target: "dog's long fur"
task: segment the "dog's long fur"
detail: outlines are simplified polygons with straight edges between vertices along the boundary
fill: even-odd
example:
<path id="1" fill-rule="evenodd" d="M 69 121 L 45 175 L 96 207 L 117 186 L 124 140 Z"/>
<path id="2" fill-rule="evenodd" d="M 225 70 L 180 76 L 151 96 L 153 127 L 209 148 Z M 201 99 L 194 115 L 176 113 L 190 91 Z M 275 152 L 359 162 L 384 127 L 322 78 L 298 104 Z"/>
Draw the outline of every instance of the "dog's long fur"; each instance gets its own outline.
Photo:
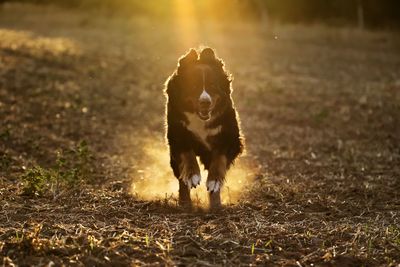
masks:
<path id="1" fill-rule="evenodd" d="M 243 143 L 239 127 L 237 115 L 231 97 L 231 78 L 224 69 L 223 61 L 215 56 L 214 51 L 210 48 L 206 48 L 201 51 L 200 55 L 193 49 L 185 55 L 179 59 L 178 68 L 168 79 L 166 88 L 167 98 L 167 137 L 170 150 L 170 162 L 174 175 L 179 179 L 180 187 L 180 204 L 190 204 L 190 185 L 197 186 L 197 178 L 193 178 L 195 174 L 201 176 L 196 159 L 197 155 L 208 172 L 207 186 L 212 186 L 218 182 L 222 187 L 226 172 L 243 149 Z M 196 111 L 196 103 L 185 102 L 185 97 L 196 96 L 200 94 L 197 88 L 201 83 L 199 76 L 203 69 L 203 89 L 208 92 L 208 87 L 212 88 L 211 96 L 214 100 L 214 108 L 210 111 L 208 120 L 200 120 Z M 211 188 L 210 199 L 212 207 L 220 207 L 219 187 L 215 186 L 215 193 Z"/>

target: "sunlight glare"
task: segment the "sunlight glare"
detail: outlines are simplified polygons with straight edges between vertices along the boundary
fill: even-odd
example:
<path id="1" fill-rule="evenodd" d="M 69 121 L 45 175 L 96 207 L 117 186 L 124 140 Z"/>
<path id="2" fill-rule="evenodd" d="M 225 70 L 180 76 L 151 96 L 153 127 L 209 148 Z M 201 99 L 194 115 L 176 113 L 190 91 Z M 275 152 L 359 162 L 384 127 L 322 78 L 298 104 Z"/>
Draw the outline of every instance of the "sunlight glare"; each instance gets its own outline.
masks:
<path id="1" fill-rule="evenodd" d="M 180 39 L 176 41 L 178 41 L 185 47 L 197 47 L 198 45 L 197 43 L 199 38 L 198 33 L 199 35 L 199 30 L 198 19 L 196 15 L 194 4 L 192 0 L 175 0 L 173 1 L 175 16 L 175 27 L 176 35 Z"/>

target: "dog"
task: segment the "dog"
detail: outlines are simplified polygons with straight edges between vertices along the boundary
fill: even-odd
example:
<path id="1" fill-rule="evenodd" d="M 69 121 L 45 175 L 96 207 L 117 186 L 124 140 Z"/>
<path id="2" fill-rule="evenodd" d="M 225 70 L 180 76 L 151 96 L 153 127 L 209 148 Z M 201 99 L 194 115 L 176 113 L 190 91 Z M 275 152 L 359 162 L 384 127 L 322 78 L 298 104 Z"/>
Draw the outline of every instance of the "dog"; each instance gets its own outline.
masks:
<path id="1" fill-rule="evenodd" d="M 196 157 L 199 157 L 200 161 L 208 172 L 206 184 L 209 193 L 210 209 L 217 210 L 221 208 L 221 201 L 220 192 L 225 180 L 226 172 L 242 152 L 244 147 L 243 140 L 239 126 L 238 119 L 231 96 L 232 90 L 231 83 L 232 79 L 225 69 L 223 61 L 217 57 L 213 49 L 206 47 L 199 54 L 194 48 L 179 59 L 177 68 L 167 81 L 165 90 L 167 98 L 166 112 L 167 128 L 167 138 L 170 154 L 170 162 L 174 175 L 179 181 L 179 205 L 192 208 L 190 193 L 191 188 L 197 187 L 201 182 L 200 169 Z"/>

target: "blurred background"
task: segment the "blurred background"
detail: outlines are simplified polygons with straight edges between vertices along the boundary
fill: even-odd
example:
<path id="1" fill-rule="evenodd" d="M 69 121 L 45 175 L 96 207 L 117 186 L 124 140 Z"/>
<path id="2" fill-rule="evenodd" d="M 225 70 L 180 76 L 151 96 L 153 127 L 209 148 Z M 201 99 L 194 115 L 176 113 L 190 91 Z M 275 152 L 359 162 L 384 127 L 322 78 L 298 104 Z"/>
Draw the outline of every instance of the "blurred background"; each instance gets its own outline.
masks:
<path id="1" fill-rule="evenodd" d="M 140 15 L 145 15 L 158 18 L 169 19 L 175 15 L 177 6 L 187 5 L 192 7 L 196 11 L 193 15 L 198 18 L 207 19 L 235 21 L 240 20 L 252 20 L 264 22 L 271 20 L 275 21 L 295 23 L 324 23 L 332 25 L 355 25 L 361 28 L 365 27 L 374 28 L 391 28 L 400 26 L 400 3 L 395 0 L 282 0 L 202 0 L 198 1 L 188 0 L 153 0 L 149 1 L 131 0 L 14 0 L 2 0 L 1 3 L 26 3 L 46 5 L 58 5 L 63 7 L 102 11 L 108 14 L 129 16 Z"/>

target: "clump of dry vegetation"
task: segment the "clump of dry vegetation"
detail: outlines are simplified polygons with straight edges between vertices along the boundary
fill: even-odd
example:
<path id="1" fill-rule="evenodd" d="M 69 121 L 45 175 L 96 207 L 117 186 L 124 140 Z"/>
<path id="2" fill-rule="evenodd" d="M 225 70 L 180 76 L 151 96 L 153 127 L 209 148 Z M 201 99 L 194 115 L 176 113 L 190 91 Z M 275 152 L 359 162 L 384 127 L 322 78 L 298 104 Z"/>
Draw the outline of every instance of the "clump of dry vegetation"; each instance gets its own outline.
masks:
<path id="1" fill-rule="evenodd" d="M 205 23 L 189 43 L 176 41 L 176 25 L 145 19 L 95 18 L 79 12 L 46 7 L 30 7 L 10 5 L 1 10 L 0 27 L 0 254 L 4 265 L 74 265 L 102 266 L 139 264 L 190 265 L 223 265 L 330 266 L 397 266 L 400 262 L 400 146 L 400 60 L 398 35 L 388 32 L 360 32 L 349 29 L 275 25 L 272 36 L 251 24 L 215 25 Z M 143 138 L 161 141 L 164 134 L 164 106 L 163 83 L 188 45 L 197 46 L 200 42 L 215 47 L 235 77 L 233 98 L 241 116 L 242 129 L 247 139 L 246 159 L 258 166 L 253 185 L 243 195 L 239 204 L 229 206 L 220 214 L 211 214 L 200 210 L 190 213 L 181 210 L 169 199 L 143 201 L 130 194 L 129 187 L 136 171 L 142 168 Z"/>

